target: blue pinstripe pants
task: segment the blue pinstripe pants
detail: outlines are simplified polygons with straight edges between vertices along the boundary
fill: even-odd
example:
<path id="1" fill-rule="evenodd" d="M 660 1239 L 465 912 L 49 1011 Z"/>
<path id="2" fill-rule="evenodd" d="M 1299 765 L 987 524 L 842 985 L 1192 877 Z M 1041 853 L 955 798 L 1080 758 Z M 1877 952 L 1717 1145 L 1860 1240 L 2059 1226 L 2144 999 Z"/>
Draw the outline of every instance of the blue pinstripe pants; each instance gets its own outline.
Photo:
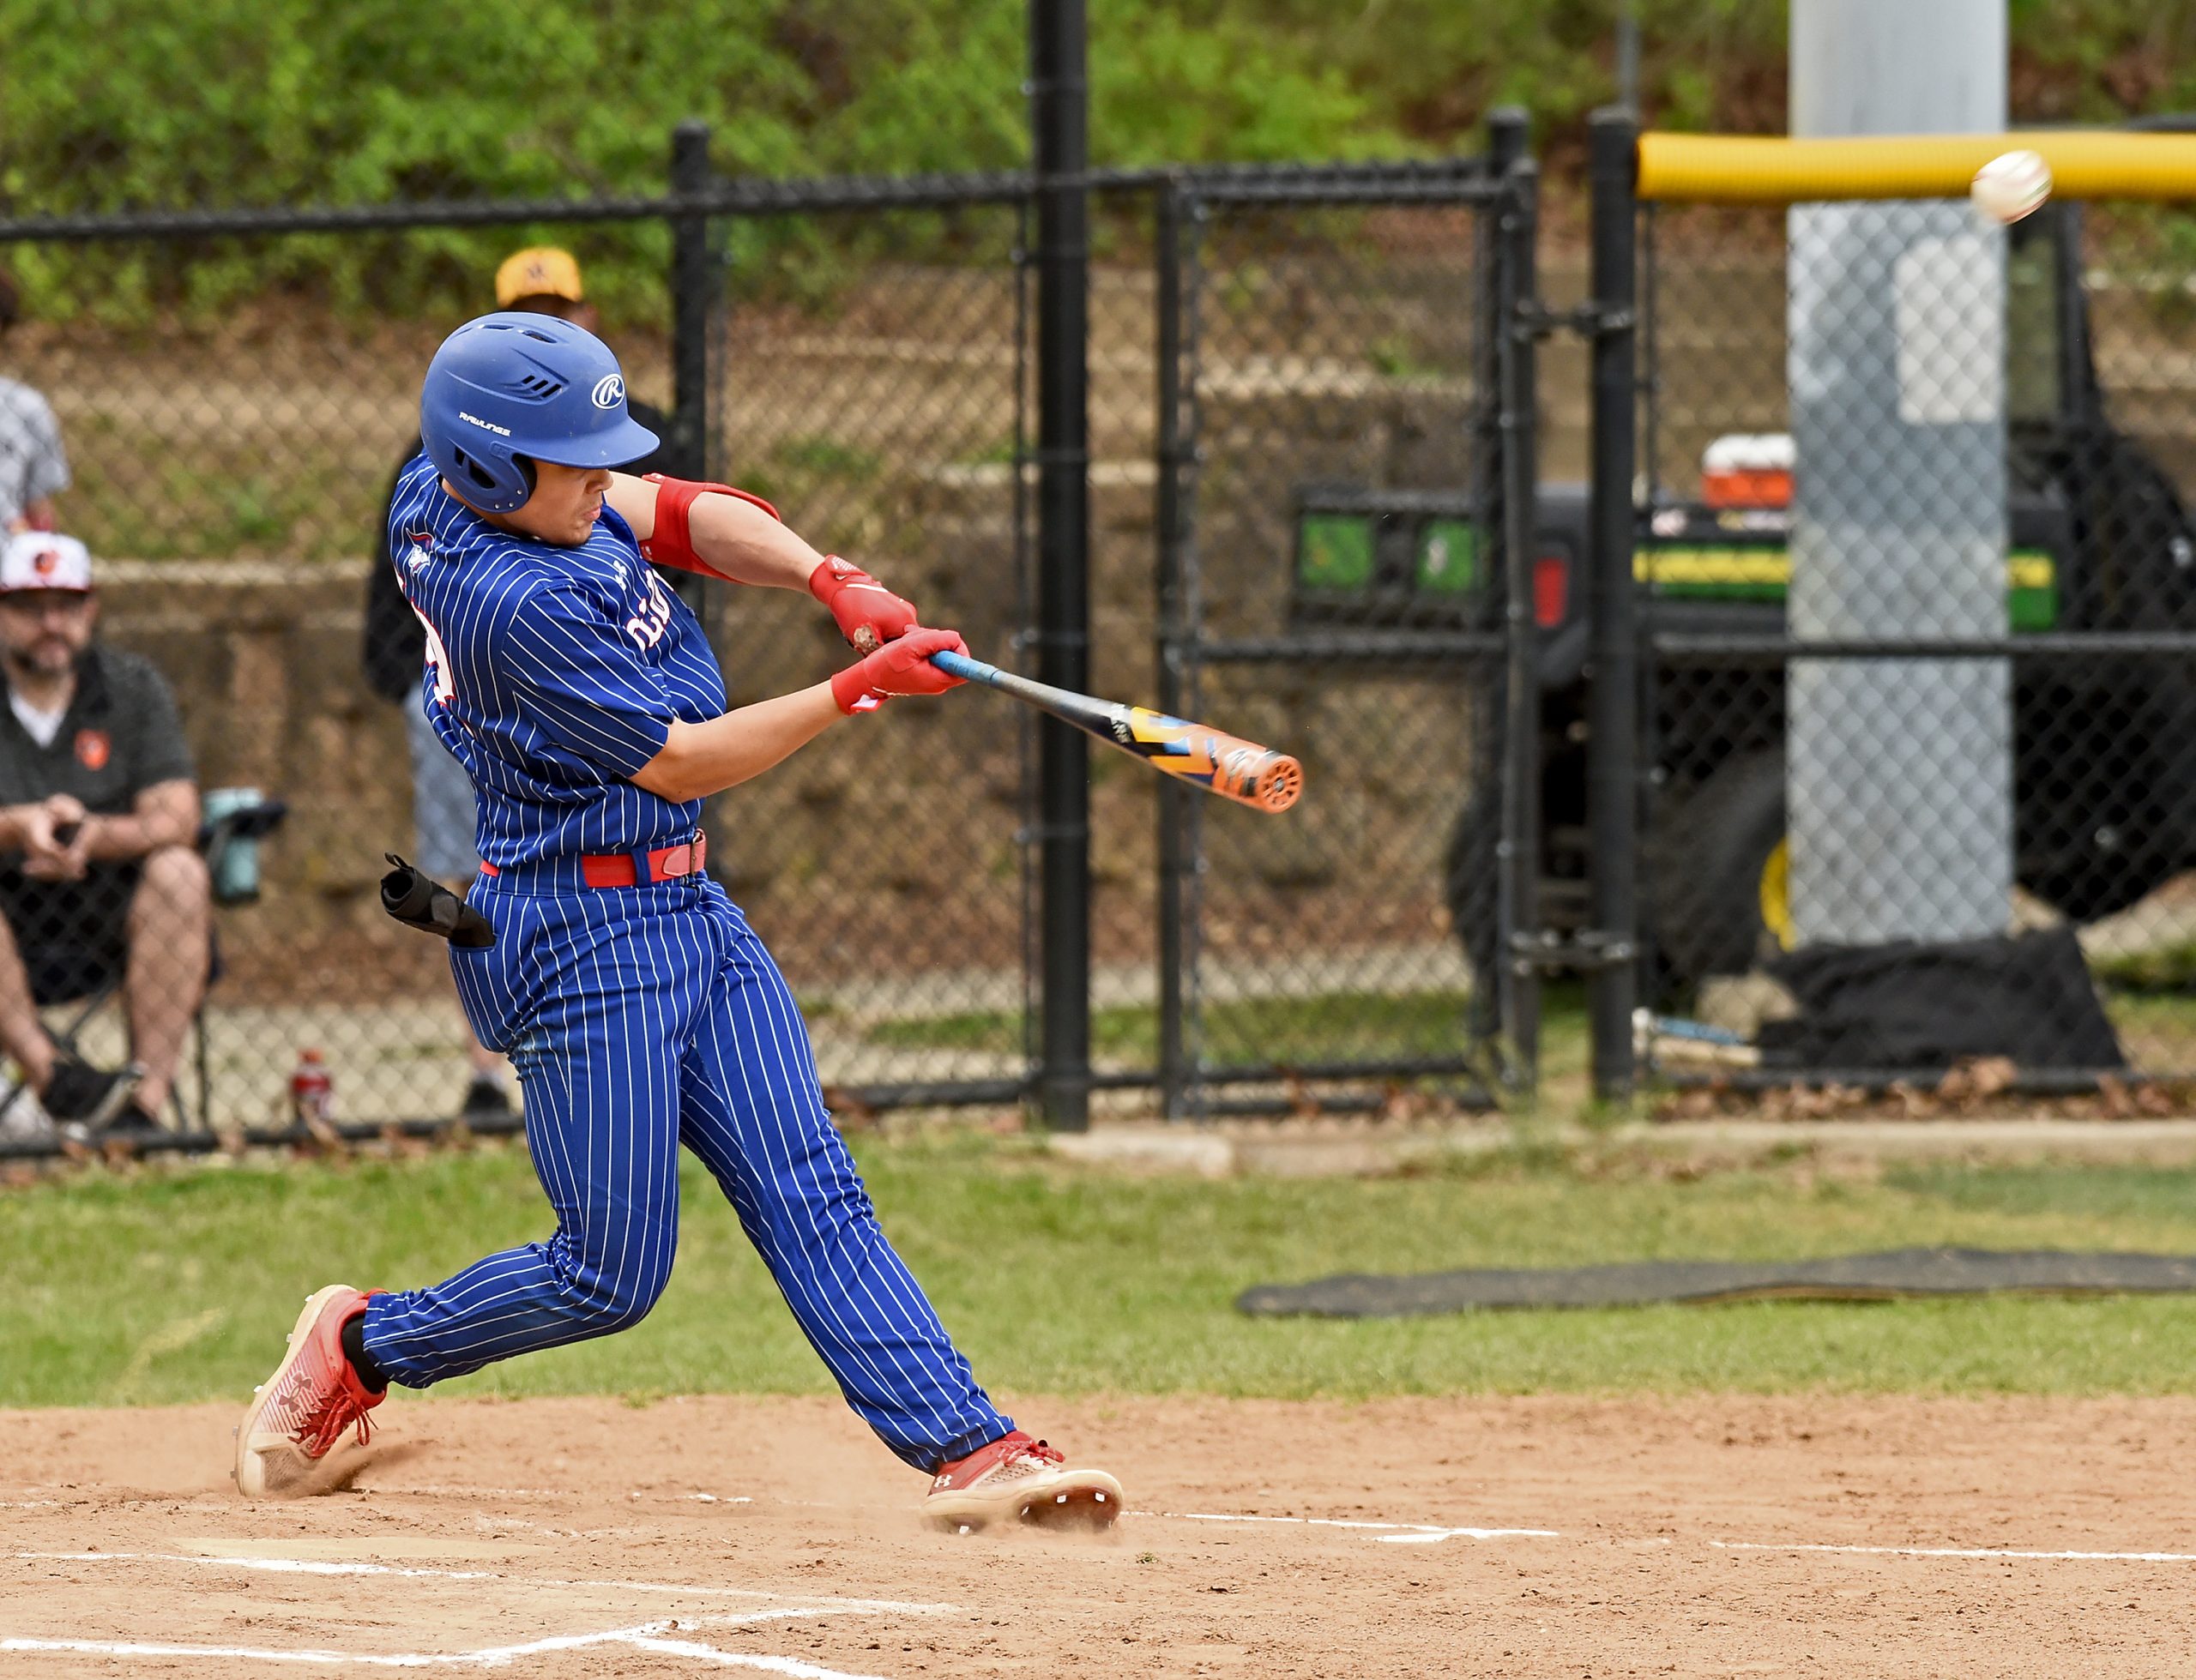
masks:
<path id="1" fill-rule="evenodd" d="M 854 1408 L 901 1459 L 927 1472 L 1010 1431 L 879 1226 L 854 1165 L 824 1108 L 805 1028 L 773 959 L 720 886 L 702 876 L 627 888 L 587 889 L 568 861 L 481 877 L 468 895 L 498 933 L 493 948 L 452 952 L 461 1000 L 482 1042 L 510 1054 L 525 1090 L 525 1128 L 537 1172 L 559 1221 L 553 1237 L 488 1256 L 436 1286 L 373 1297 L 365 1315 L 364 1346 L 396 1382 L 419 1388 L 519 1353 L 612 1333 L 643 1318 L 669 1280 L 678 1227 L 678 1147 L 691 1148 L 717 1179 L 806 1334 Z"/>

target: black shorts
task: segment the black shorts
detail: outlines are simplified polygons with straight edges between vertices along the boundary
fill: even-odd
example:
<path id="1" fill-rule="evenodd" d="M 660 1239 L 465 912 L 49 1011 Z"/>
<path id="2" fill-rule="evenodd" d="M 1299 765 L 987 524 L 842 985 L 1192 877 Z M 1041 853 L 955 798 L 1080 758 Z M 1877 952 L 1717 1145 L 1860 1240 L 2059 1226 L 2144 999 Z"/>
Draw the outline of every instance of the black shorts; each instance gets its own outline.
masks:
<path id="1" fill-rule="evenodd" d="M 127 966 L 129 912 L 141 873 L 138 864 L 94 866 L 81 882 L 47 882 L 28 878 L 15 870 L 0 871 L 0 905 L 25 966 L 34 1001 L 40 1008 L 94 996 L 121 982 Z"/>

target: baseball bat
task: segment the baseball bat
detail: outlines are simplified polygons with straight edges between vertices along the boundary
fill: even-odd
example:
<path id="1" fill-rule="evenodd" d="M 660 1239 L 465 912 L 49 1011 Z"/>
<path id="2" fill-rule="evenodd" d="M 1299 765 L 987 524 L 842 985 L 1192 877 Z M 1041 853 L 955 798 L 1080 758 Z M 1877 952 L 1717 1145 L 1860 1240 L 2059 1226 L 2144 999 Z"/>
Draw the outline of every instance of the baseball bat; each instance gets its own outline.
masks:
<path id="1" fill-rule="evenodd" d="M 1295 803 L 1302 788 L 1302 768 L 1296 758 L 1198 723 L 1041 683 L 959 653 L 944 651 L 929 656 L 944 671 L 999 690 L 1060 719 L 1164 773 L 1237 803 L 1270 813 L 1284 811 Z"/>
<path id="2" fill-rule="evenodd" d="M 1659 1060 L 1704 1062 L 1728 1067 L 1757 1068 L 1761 1064 L 1761 1051 L 1736 1033 L 1696 1021 L 1658 1015 L 1644 1008 L 1634 1010 L 1634 1055 L 1644 1060 L 1650 1057 Z"/>

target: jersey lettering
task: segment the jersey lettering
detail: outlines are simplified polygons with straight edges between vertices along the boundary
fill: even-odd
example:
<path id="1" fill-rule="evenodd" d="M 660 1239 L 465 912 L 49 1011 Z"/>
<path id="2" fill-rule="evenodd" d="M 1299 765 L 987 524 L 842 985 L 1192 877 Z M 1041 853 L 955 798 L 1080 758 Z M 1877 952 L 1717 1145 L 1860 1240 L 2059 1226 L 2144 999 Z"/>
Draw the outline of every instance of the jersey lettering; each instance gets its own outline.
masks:
<path id="1" fill-rule="evenodd" d="M 439 703 L 448 704 L 454 696 L 454 689 L 449 674 L 449 659 L 441 636 L 432 623 L 415 606 L 414 611 L 425 631 L 425 660 L 427 667 L 433 673 L 436 696 Z"/>
<path id="2" fill-rule="evenodd" d="M 660 640 L 671 623 L 673 611 L 670 600 L 655 573 L 650 569 L 645 574 L 644 585 L 648 598 L 640 612 L 627 620 L 624 629 L 642 649 L 651 648 Z"/>

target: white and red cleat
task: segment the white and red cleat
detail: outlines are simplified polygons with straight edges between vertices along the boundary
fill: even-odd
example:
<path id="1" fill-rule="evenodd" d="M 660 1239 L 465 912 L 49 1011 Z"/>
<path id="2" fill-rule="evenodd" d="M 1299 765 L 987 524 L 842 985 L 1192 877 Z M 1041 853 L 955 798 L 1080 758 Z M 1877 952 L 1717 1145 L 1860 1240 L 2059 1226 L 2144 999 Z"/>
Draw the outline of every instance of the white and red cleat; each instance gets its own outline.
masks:
<path id="1" fill-rule="evenodd" d="M 279 1498 L 320 1491 L 332 1484 L 328 1460 L 346 1430 L 354 1425 L 361 1446 L 371 1437 L 366 1413 L 386 1396 L 365 1386 L 342 1349 L 340 1334 L 346 1322 L 365 1310 L 368 1294 L 340 1284 L 326 1287 L 309 1297 L 289 1338 L 288 1351 L 268 1380 L 256 1390 L 236 1431 L 235 1481 L 247 1499 Z"/>
<path id="2" fill-rule="evenodd" d="M 998 1522 L 1017 1521 L 1032 1526 L 1101 1529 L 1110 1526 L 1119 1515 L 1122 1496 L 1118 1480 L 1101 1470 L 1067 1467 L 1061 1452 L 1018 1430 L 940 1469 L 922 1506 L 926 1520 L 938 1526 L 965 1533 Z"/>

